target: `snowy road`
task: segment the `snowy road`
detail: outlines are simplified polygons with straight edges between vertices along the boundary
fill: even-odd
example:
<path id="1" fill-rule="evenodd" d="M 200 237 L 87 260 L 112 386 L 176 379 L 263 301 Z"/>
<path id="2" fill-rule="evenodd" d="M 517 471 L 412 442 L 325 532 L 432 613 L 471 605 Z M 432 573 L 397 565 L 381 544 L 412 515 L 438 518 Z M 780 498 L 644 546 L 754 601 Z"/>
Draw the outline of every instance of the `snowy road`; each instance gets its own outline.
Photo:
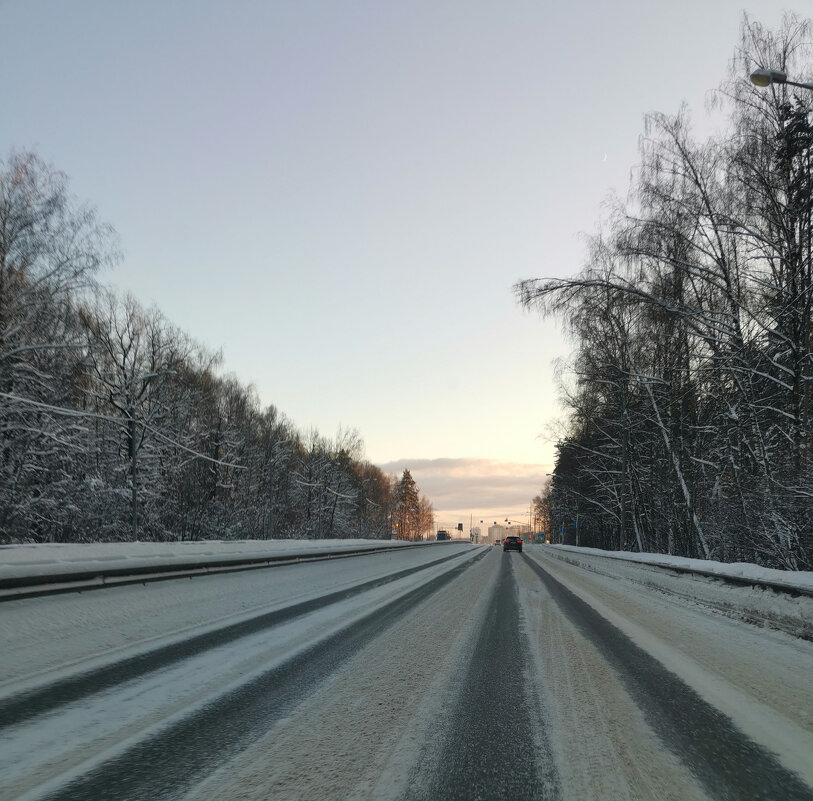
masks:
<path id="1" fill-rule="evenodd" d="M 313 799 L 597 799 L 813 799 L 813 647 L 810 642 L 733 619 L 687 598 L 681 591 L 654 590 L 643 583 L 561 561 L 542 545 L 520 554 L 462 546 L 399 551 L 341 560 L 5 603 L 0 610 L 0 801 L 8 799 Z"/>

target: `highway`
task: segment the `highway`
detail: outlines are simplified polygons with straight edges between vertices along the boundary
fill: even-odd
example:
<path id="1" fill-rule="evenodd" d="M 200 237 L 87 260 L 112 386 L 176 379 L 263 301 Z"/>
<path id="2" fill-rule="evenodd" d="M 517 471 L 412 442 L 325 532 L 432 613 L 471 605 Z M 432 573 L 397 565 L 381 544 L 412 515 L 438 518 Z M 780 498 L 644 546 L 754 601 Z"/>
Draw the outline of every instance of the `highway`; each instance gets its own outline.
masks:
<path id="1" fill-rule="evenodd" d="M 337 560 L 12 601 L 0 605 L 0 801 L 46 799 L 183 799 L 187 801 L 291 799 L 649 799 L 813 799 L 813 647 L 809 640 L 739 619 L 731 595 L 751 589 L 717 589 L 717 581 L 671 576 L 656 588 L 645 574 L 574 564 L 544 546 L 527 546 L 522 554 L 496 548 L 455 545 L 374 554 Z M 707 602 L 724 592 L 726 613 Z"/>

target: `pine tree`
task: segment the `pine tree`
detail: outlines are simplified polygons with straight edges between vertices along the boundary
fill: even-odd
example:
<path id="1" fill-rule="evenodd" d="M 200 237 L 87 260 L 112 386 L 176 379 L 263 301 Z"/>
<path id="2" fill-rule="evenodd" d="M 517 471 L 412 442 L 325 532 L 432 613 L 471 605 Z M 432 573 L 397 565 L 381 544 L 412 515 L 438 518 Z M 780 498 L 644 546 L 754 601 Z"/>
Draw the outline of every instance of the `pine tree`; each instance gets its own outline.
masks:
<path id="1" fill-rule="evenodd" d="M 415 541 L 420 538 L 419 528 L 420 524 L 420 505 L 418 488 L 409 470 L 405 469 L 396 490 L 396 506 L 395 510 L 396 530 L 396 539 Z"/>

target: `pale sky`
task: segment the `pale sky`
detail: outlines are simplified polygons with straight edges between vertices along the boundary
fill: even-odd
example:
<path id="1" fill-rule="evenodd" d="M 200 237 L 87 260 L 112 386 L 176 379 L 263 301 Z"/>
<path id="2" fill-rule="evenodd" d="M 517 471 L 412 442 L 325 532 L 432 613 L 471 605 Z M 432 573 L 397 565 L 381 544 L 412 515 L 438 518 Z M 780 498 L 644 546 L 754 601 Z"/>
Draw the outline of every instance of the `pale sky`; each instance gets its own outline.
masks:
<path id="1" fill-rule="evenodd" d="M 543 434 L 558 413 L 552 360 L 569 352 L 555 324 L 520 311 L 511 290 L 518 278 L 572 275 L 583 262 L 583 234 L 595 231 L 610 192 L 626 193 L 646 111 L 675 112 L 685 100 L 702 129 L 708 93 L 726 76 L 744 10 L 766 25 L 777 26 L 786 3 L 715 0 L 430 1 L 190 0 L 0 0 L 1 150 L 30 149 L 69 175 L 75 195 L 94 204 L 119 233 L 125 259 L 101 280 L 160 308 L 172 322 L 212 349 L 223 349 L 225 370 L 254 385 L 263 403 L 273 403 L 303 429 L 313 425 L 329 436 L 341 426 L 361 432 L 369 460 L 382 465 L 422 465 L 417 481 L 442 514 L 472 508 L 474 515 L 526 507 L 553 459 L 553 444 Z M 454 471 L 460 492 L 450 499 L 442 465 L 465 463 L 505 489 L 508 474 L 518 481 L 501 495 L 488 494 L 467 472 Z"/>

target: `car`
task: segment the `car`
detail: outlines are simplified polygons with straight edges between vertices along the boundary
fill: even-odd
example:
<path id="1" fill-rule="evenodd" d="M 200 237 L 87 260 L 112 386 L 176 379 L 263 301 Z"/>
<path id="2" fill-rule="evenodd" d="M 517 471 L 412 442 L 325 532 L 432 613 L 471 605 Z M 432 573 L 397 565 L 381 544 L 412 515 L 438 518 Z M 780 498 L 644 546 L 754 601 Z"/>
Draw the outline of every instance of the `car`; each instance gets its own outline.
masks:
<path id="1" fill-rule="evenodd" d="M 522 541 L 521 537 L 512 535 L 505 537 L 503 544 L 503 551 L 516 550 L 522 553 Z"/>

